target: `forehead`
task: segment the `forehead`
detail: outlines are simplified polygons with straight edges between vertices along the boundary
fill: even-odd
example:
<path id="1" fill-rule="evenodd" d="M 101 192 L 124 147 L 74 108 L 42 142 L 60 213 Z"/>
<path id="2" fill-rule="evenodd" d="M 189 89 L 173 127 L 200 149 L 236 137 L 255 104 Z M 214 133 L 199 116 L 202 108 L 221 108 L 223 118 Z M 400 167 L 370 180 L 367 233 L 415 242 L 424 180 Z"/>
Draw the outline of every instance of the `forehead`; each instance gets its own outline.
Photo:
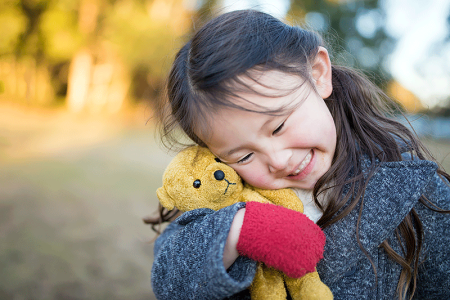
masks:
<path id="1" fill-rule="evenodd" d="M 240 76 L 234 81 L 228 84 L 227 88 L 232 90 L 232 96 L 227 97 L 226 102 L 232 104 L 231 106 L 223 105 L 215 106 L 204 115 L 204 121 L 198 128 L 198 134 L 203 141 L 207 141 L 211 137 L 213 127 L 219 123 L 226 124 L 232 119 L 236 122 L 239 122 L 240 118 L 253 118 L 259 115 L 287 115 L 300 105 L 305 98 L 312 90 L 311 86 L 308 81 L 300 76 L 279 71 L 268 71 L 264 72 L 256 70 L 251 70 L 247 74 Z"/>
<path id="2" fill-rule="evenodd" d="M 243 102 L 249 104 L 265 105 L 268 108 L 272 108 L 281 105 L 280 101 L 264 101 L 264 98 L 280 98 L 277 100 L 284 100 L 283 97 L 288 95 L 294 93 L 302 87 L 307 80 L 297 75 L 283 72 L 276 70 L 264 71 L 253 69 L 244 74 L 239 76 L 230 83 L 229 84 L 229 89 L 235 89 L 234 94 L 238 97 L 230 97 L 230 101 L 240 104 Z"/>

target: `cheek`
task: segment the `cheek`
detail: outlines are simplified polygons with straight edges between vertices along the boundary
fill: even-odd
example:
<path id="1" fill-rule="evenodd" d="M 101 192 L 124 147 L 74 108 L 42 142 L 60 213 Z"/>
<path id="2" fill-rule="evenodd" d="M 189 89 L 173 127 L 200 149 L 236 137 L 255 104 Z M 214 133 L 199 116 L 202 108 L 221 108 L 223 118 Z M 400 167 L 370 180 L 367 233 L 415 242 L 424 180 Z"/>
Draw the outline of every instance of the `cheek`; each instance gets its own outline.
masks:
<path id="1" fill-rule="evenodd" d="M 303 130 L 303 139 L 313 145 L 317 145 L 320 150 L 333 153 L 336 145 L 336 128 L 333 120 L 331 115 L 326 114 L 323 116 L 314 122 L 314 123 L 307 127 L 310 130 Z"/>

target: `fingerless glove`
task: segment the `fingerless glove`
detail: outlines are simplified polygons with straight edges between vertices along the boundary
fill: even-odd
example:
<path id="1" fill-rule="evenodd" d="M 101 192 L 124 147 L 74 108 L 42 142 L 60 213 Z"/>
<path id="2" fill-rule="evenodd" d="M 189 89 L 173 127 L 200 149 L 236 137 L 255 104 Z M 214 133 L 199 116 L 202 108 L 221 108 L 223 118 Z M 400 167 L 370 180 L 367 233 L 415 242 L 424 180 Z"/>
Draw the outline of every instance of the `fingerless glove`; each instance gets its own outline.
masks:
<path id="1" fill-rule="evenodd" d="M 325 242 L 325 235 L 319 227 L 305 215 L 299 212 L 275 205 L 266 203 L 252 202 L 247 202 L 244 219 L 237 246 L 239 254 L 264 263 L 268 266 L 280 270 L 290 277 L 297 278 L 301 277 L 309 272 L 313 272 L 318 261 L 323 258 L 323 254 Z"/>

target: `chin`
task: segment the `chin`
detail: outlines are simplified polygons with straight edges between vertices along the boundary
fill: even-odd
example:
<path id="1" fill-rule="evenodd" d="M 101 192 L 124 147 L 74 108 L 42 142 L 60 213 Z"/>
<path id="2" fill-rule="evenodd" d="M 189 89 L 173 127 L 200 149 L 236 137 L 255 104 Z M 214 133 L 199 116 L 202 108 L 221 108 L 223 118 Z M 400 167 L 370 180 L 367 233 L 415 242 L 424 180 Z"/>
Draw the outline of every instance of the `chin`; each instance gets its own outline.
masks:
<path id="1" fill-rule="evenodd" d="M 300 187 L 298 187 L 299 189 L 308 190 L 312 190 L 314 187 L 314 185 L 304 185 Z"/>
<path id="2" fill-rule="evenodd" d="M 307 190 L 312 190 L 314 188 L 315 182 L 314 183 L 310 183 L 302 182 L 303 183 L 299 183 L 295 185 L 290 186 L 293 188 L 297 188 Z"/>

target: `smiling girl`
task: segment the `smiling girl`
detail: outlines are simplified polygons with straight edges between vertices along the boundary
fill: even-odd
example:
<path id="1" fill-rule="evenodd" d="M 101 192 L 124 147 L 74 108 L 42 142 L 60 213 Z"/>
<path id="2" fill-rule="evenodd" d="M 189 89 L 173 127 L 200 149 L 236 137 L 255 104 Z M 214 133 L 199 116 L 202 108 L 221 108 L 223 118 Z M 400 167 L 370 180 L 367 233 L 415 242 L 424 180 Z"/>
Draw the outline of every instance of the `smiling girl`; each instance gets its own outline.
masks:
<path id="1" fill-rule="evenodd" d="M 299 27 L 287 25 L 267 14 L 251 10 L 242 10 L 221 15 L 206 23 L 177 54 L 169 78 L 168 86 L 169 112 L 163 119 L 163 136 L 168 139 L 178 126 L 194 143 L 207 147 L 223 162 L 235 169 L 245 182 L 263 189 L 293 188 L 306 202 L 305 214 L 322 228 L 327 238 L 324 255 L 317 268 L 323 282 L 329 286 L 336 299 L 450 299 L 450 219 L 442 208 L 450 208 L 449 175 L 440 169 L 420 142 L 406 127 L 387 117 L 386 103 L 390 101 L 377 87 L 356 71 L 332 65 L 327 51 L 318 35 Z M 218 211 L 198 210 L 187 212 L 169 225 L 155 243 L 155 259 L 152 271 L 153 290 L 158 299 L 249 299 L 248 287 L 253 279 L 257 264 L 254 257 L 278 256 L 281 272 L 287 264 L 296 265 L 300 259 L 273 252 L 270 247 L 247 249 L 252 242 L 257 245 L 259 232 L 265 230 L 264 223 L 255 231 L 254 216 L 265 217 L 267 212 L 278 211 L 266 223 L 276 227 L 280 235 L 285 234 L 285 228 L 299 220 L 265 204 L 255 205 L 239 203 Z M 292 237 L 292 244 L 283 245 L 288 249 L 301 245 L 302 235 Z M 278 243 L 275 235 L 271 243 Z"/>
<path id="2" fill-rule="evenodd" d="M 269 71 L 259 74 L 255 71 L 253 75 L 257 82 L 247 78 L 242 78 L 242 83 L 248 87 L 251 91 L 237 93 L 235 103 L 244 109 L 237 109 L 233 108 L 221 109 L 216 113 L 212 113 L 209 117 L 214 120 L 209 123 L 209 131 L 201 138 L 212 152 L 223 162 L 231 166 L 244 178 L 246 182 L 256 187 L 268 189 L 293 188 L 312 189 L 317 181 L 331 166 L 336 144 L 336 129 L 331 115 L 323 99 L 328 97 L 331 93 L 331 73 L 322 74 L 322 69 L 330 70 L 328 55 L 326 50 L 321 47 L 314 66 L 316 79 L 316 87 L 320 87 L 319 93 L 315 92 L 310 84 L 300 80 L 298 76 L 287 74 L 277 71 Z M 287 106 L 296 107 L 278 116 L 251 111 L 260 109 L 264 111 L 275 110 Z"/>

